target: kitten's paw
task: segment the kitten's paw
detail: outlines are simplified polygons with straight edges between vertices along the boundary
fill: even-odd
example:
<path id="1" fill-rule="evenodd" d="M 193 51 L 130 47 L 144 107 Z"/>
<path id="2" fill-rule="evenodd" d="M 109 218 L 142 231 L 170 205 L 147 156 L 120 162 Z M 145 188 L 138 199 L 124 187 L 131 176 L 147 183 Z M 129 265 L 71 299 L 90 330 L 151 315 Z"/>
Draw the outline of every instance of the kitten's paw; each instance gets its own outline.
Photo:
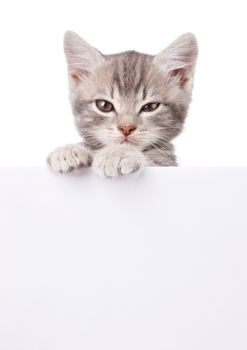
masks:
<path id="1" fill-rule="evenodd" d="M 105 177 L 113 177 L 130 174 L 138 170 L 143 167 L 146 163 L 146 159 L 142 152 L 136 150 L 132 147 L 128 146 L 119 146 L 115 147 L 107 147 L 100 150 L 95 154 L 92 165 L 93 168 L 98 175 Z"/>
<path id="2" fill-rule="evenodd" d="M 90 166 L 92 159 L 92 155 L 91 151 L 82 145 L 78 144 L 67 145 L 56 149 L 52 152 L 50 154 L 47 158 L 47 162 L 52 170 L 56 172 L 67 172 L 84 167 Z"/>

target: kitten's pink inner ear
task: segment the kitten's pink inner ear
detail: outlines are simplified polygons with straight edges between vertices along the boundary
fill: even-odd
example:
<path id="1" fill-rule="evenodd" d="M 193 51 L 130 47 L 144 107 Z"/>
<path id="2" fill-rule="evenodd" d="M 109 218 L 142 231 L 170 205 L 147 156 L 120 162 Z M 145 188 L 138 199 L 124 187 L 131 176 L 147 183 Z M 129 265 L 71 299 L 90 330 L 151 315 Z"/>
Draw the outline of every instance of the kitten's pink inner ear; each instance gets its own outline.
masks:
<path id="1" fill-rule="evenodd" d="M 176 69 L 171 72 L 171 78 L 173 78 L 178 77 L 180 84 L 181 88 L 182 86 L 183 88 L 189 79 L 188 76 L 188 70 L 181 68 L 180 69 Z"/>
<path id="2" fill-rule="evenodd" d="M 71 72 L 70 75 L 73 80 L 78 83 L 80 81 L 89 74 L 88 71 L 84 70 L 76 70 L 78 71 Z"/>
<path id="3" fill-rule="evenodd" d="M 72 80 L 79 81 L 79 77 L 76 73 L 72 73 L 71 76 L 71 77 L 74 79 Z"/>

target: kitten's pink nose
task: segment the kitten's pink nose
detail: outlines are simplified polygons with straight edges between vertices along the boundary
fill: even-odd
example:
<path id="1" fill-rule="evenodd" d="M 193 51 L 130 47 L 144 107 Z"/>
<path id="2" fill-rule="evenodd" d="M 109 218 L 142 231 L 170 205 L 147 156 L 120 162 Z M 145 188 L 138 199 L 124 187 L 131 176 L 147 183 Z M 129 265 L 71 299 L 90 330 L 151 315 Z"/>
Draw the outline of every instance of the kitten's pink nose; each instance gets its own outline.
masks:
<path id="1" fill-rule="evenodd" d="M 136 128 L 134 125 L 125 125 L 123 126 L 119 126 L 118 128 L 122 133 L 125 136 L 127 136 L 131 134 Z"/>

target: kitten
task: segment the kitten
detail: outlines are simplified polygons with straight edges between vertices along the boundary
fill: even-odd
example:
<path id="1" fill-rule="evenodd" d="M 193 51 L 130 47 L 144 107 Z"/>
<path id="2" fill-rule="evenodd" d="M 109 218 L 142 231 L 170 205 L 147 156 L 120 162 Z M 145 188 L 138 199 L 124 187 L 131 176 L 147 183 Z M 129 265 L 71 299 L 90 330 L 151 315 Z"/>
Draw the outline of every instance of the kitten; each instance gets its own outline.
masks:
<path id="1" fill-rule="evenodd" d="M 66 172 L 83 167 L 91 166 L 99 175 L 110 177 L 132 173 L 145 165 L 176 166 L 176 159 L 171 141 L 179 134 L 182 129 L 190 101 L 193 84 L 193 78 L 198 50 L 195 36 L 190 33 L 182 35 L 163 51 L 154 56 L 131 51 L 110 55 L 103 55 L 73 32 L 66 32 L 64 39 L 64 48 L 68 66 L 70 94 L 70 99 L 77 129 L 83 140 L 81 144 L 67 145 L 57 149 L 49 155 L 47 160 L 52 170 L 60 172 Z"/>

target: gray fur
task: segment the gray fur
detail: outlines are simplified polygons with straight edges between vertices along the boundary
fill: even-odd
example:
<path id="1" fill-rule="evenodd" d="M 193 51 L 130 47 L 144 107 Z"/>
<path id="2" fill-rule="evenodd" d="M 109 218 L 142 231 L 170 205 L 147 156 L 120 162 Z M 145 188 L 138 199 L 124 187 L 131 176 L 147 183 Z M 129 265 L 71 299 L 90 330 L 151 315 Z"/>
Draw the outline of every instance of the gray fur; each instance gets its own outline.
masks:
<path id="1" fill-rule="evenodd" d="M 77 129 L 84 140 L 84 145 L 95 152 L 107 147 L 120 147 L 122 137 L 118 127 L 122 125 L 132 125 L 136 128 L 128 137 L 127 141 L 128 147 L 120 148 L 125 150 L 130 149 L 145 155 L 146 165 L 176 166 L 176 159 L 171 141 L 181 132 L 190 102 L 193 83 L 193 79 L 197 55 L 197 43 L 194 35 L 190 33 L 182 35 L 158 55 L 154 56 L 131 51 L 110 55 L 104 55 L 87 43 L 76 34 L 72 32 L 66 32 L 64 42 L 65 52 L 68 64 L 70 95 L 70 99 Z M 107 100 L 115 106 L 115 112 L 103 113 L 97 109 L 95 103 L 97 99 Z M 159 108 L 151 113 L 139 113 L 142 106 L 150 102 L 160 102 Z"/>

